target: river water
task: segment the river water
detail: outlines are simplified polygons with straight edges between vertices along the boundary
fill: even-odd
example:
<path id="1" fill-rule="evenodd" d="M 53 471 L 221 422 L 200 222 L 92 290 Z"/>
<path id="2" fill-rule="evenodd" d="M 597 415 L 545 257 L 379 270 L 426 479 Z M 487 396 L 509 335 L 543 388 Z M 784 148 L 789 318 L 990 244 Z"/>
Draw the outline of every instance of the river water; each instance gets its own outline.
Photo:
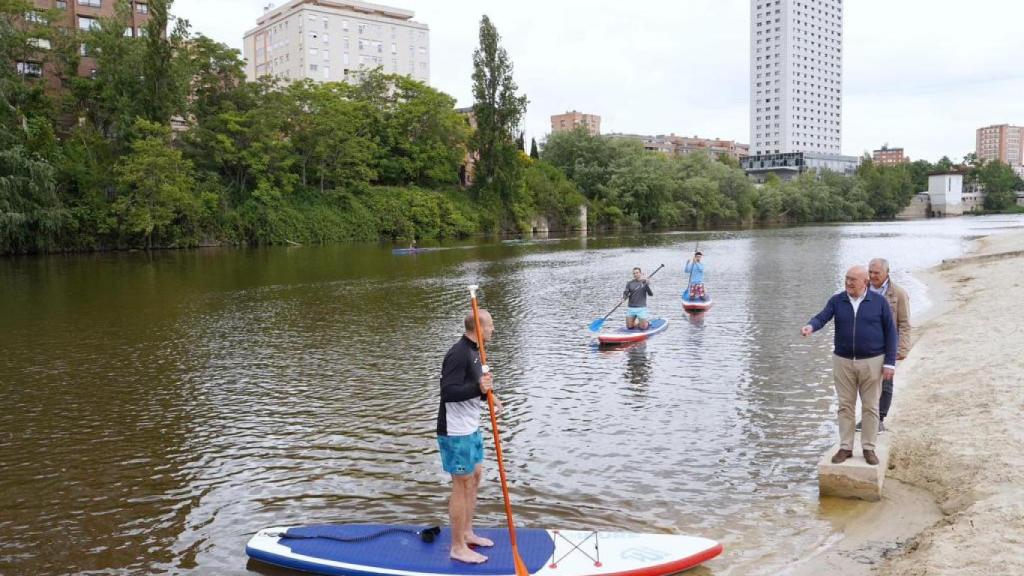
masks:
<path id="1" fill-rule="evenodd" d="M 74 255 L 0 259 L 0 574 L 139 573 L 242 574 L 269 570 L 247 562 L 243 549 L 249 536 L 265 526 L 325 522 L 390 522 L 430 525 L 445 521 L 448 478 L 440 468 L 434 435 L 441 358 L 459 336 L 470 284 L 480 284 L 480 301 L 495 317 L 496 332 L 488 354 L 504 406 L 502 435 L 517 522 L 521 526 L 691 533 L 721 540 L 727 552 L 695 574 L 769 574 L 831 537 L 829 515 L 818 499 L 815 462 L 836 436 L 830 364 L 831 329 L 804 340 L 797 331 L 840 286 L 845 267 L 880 255 L 892 260 L 893 277 L 910 290 L 914 315 L 929 306 L 929 294 L 912 273 L 961 254 L 972 237 L 1024 226 L 1018 216 L 760 230 L 577 238 L 529 243 L 455 244 L 433 252 L 398 257 L 377 245 Z M 621 350 L 594 347 L 585 326 L 615 305 L 634 265 L 650 269 L 666 264 L 652 282 L 651 311 L 670 320 L 670 329 L 644 344 Z M 706 282 L 717 304 L 704 316 L 688 316 L 681 311 L 682 264 L 698 243 L 705 255 Z M 501 526 L 505 520 L 491 450 L 476 524 Z"/>

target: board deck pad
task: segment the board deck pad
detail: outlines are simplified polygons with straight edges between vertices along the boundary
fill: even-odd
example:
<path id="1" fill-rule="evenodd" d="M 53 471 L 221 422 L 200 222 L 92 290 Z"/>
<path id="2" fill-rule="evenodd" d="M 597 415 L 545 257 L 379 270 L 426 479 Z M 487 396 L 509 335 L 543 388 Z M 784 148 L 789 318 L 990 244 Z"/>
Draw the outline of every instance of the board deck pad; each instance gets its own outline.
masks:
<path id="1" fill-rule="evenodd" d="M 613 330 L 603 332 L 598 335 L 598 340 L 602 343 L 608 344 L 623 343 L 641 341 L 666 329 L 669 320 L 662 318 L 656 318 L 651 320 L 648 329 L 644 330 L 634 329 L 630 329 L 623 326 Z"/>
<path id="2" fill-rule="evenodd" d="M 407 532 L 389 532 L 370 539 L 347 542 L 337 540 L 363 537 L 392 529 L 415 531 L 418 527 L 386 525 L 351 524 L 347 525 L 316 525 L 287 528 L 268 528 L 257 533 L 247 545 L 246 552 L 253 559 L 284 567 L 318 574 L 355 576 L 384 575 L 388 576 L 447 575 L 512 576 L 515 572 L 508 532 L 505 528 L 477 529 L 477 533 L 494 541 L 493 547 L 475 549 L 489 557 L 483 564 L 467 564 L 450 559 L 450 531 L 444 527 L 432 543 L 423 542 L 418 534 Z M 723 547 L 715 541 L 698 537 L 662 534 L 640 534 L 617 532 L 565 531 L 520 528 L 516 530 L 519 555 L 533 576 L 574 576 L 597 575 L 663 576 L 693 567 L 719 554 Z"/>
<path id="3" fill-rule="evenodd" d="M 419 535 L 406 532 L 390 533 L 366 541 L 342 542 L 327 538 L 300 539 L 284 538 L 279 542 L 296 554 L 322 559 L 374 567 L 380 569 L 422 572 L 438 574 L 502 574 L 515 572 L 507 529 L 477 529 L 477 533 L 494 541 L 495 546 L 478 550 L 488 556 L 487 563 L 475 565 L 454 561 L 449 557 L 451 534 L 449 528 L 443 528 L 432 543 L 423 542 Z M 555 545 L 545 530 L 519 528 L 516 532 L 519 554 L 531 573 L 540 569 L 551 555 Z M 302 536 L 326 535 L 332 537 L 352 538 L 373 534 L 396 526 L 380 525 L 325 525 L 290 528 L 287 533 Z"/>

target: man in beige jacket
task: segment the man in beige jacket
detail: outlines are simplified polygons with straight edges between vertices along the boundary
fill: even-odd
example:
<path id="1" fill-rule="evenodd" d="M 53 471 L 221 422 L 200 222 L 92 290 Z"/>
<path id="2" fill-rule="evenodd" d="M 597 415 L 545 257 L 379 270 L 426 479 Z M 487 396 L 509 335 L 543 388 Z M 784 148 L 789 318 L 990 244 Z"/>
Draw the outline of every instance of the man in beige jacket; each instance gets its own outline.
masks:
<path id="1" fill-rule="evenodd" d="M 871 291 L 885 296 L 895 317 L 899 339 L 898 341 L 897 360 L 904 360 L 909 352 L 911 345 L 911 326 L 909 314 L 909 296 L 904 289 L 893 282 L 889 275 L 889 262 L 883 258 L 875 258 L 870 261 L 868 271 Z M 891 404 L 893 393 L 893 381 L 889 380 L 883 380 L 879 406 L 880 431 L 884 431 L 884 420 Z"/>

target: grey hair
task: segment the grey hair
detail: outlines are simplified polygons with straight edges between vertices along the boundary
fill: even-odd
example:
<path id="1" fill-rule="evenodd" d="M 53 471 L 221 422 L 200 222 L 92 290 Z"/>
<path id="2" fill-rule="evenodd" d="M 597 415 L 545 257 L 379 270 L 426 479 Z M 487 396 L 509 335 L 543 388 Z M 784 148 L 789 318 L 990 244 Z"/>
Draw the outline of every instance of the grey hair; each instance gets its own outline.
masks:
<path id="1" fill-rule="evenodd" d="M 888 260 L 884 258 L 874 258 L 869 262 L 869 266 L 876 263 L 880 264 L 884 269 L 887 274 L 888 274 L 890 270 L 890 266 Z"/>

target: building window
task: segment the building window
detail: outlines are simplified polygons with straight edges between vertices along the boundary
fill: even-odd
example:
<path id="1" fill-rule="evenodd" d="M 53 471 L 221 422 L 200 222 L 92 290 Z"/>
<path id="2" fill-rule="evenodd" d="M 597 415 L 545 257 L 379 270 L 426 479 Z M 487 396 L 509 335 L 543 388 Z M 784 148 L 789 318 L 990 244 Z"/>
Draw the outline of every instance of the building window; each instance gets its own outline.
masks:
<path id="1" fill-rule="evenodd" d="M 149 12 L 148 4 L 142 3 L 138 3 L 135 5 L 136 11 L 137 13 L 142 14 L 148 14 Z"/>
<path id="2" fill-rule="evenodd" d="M 78 6 L 86 6 L 100 8 L 102 3 L 101 0 L 78 0 Z"/>
<path id="3" fill-rule="evenodd" d="M 78 16 L 78 26 L 80 30 L 85 31 L 89 31 L 94 29 L 99 30 L 99 23 L 97 19 L 83 16 Z"/>
<path id="4" fill-rule="evenodd" d="M 51 49 L 51 45 L 50 40 L 42 38 L 30 38 L 27 44 L 37 49 L 47 50 Z"/>
<path id="5" fill-rule="evenodd" d="M 66 0 L 57 0 L 55 4 L 56 9 L 66 10 L 67 8 L 67 4 Z"/>
<path id="6" fill-rule="evenodd" d="M 38 78 L 42 76 L 42 64 L 37 62 L 32 62 L 18 61 L 16 64 L 16 69 L 17 73 L 23 76 L 35 78 Z"/>

